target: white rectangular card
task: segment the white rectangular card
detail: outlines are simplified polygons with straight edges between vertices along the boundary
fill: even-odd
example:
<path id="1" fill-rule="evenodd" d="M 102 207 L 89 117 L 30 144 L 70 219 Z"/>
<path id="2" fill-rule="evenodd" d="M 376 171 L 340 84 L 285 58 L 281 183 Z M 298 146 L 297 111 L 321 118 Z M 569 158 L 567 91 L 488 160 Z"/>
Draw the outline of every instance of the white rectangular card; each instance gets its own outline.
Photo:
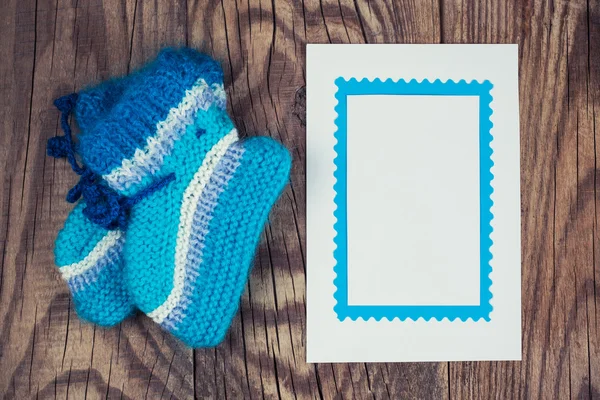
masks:
<path id="1" fill-rule="evenodd" d="M 518 62 L 517 45 L 307 45 L 307 362 L 372 362 L 482 360 L 521 360 L 520 173 L 518 94 Z"/>

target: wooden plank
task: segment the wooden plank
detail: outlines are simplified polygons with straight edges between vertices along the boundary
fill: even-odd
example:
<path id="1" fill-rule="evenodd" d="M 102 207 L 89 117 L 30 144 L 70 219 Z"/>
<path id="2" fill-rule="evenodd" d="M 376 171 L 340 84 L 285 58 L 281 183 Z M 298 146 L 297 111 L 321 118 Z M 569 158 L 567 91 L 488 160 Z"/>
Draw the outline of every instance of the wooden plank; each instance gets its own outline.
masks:
<path id="1" fill-rule="evenodd" d="M 265 398 L 600 398 L 600 342 L 598 298 L 598 217 L 596 121 L 600 82 L 600 0 L 554 1 L 369 1 L 340 0 L 289 2 L 191 0 L 167 2 L 126 1 L 6 0 L 0 7 L 0 93 L 0 216 L 0 246 L 2 250 L 0 284 L 0 392 L 7 398 Z M 520 43 L 523 249 L 523 362 L 432 363 L 426 364 L 305 364 L 305 70 L 305 43 L 338 43 L 479 43 Z M 143 316 L 137 316 L 108 331 L 81 323 L 74 314 L 67 290 L 53 266 L 52 241 L 70 209 L 63 196 L 77 179 L 65 162 L 45 158 L 45 141 L 58 133 L 59 115 L 50 103 L 56 97 L 111 76 L 122 75 L 154 56 L 162 46 L 184 44 L 204 50 L 222 62 L 225 73 L 230 112 L 243 135 L 271 135 L 289 147 L 295 159 L 290 182 L 266 227 L 240 311 L 223 346 L 192 352 Z"/>
<path id="2" fill-rule="evenodd" d="M 0 167 L 1 202 L 2 218 L 0 232 L 2 255 L 0 274 L 0 367 L 2 371 L 12 371 L 21 358 L 29 351 L 28 341 L 16 339 L 23 335 L 30 336 L 20 325 L 24 318 L 28 318 L 28 314 L 22 315 L 25 254 L 24 225 L 31 222 L 25 220 L 21 200 L 25 191 L 25 155 L 27 151 L 17 151 L 17 149 L 27 149 L 31 134 L 31 102 L 33 87 L 32 77 L 35 65 L 36 34 L 35 30 L 37 14 L 34 1 L 12 1 L 4 3 L 0 15 L 1 55 L 7 55 L 6 61 L 0 62 L 0 121 L 1 133 Z M 8 396 L 17 392 L 17 385 L 21 386 L 21 382 L 15 382 L 6 372 L 0 375 L 0 391 Z M 24 382 L 26 389 L 29 382 Z"/>
<path id="3" fill-rule="evenodd" d="M 598 30 L 598 3 L 581 1 L 531 2 L 444 2 L 443 14 L 444 42 L 520 42 L 520 85 L 522 177 L 523 335 L 523 363 L 451 363 L 451 396 L 463 398 L 598 398 L 598 313 L 595 277 L 598 272 L 597 253 L 596 174 L 595 107 L 598 97 Z"/>

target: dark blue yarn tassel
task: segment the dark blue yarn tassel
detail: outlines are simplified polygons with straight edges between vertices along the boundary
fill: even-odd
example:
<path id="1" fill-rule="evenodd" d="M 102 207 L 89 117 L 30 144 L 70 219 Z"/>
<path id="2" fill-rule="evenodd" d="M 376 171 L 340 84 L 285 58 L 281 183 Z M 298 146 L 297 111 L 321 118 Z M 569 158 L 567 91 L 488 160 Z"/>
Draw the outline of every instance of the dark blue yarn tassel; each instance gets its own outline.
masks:
<path id="1" fill-rule="evenodd" d="M 49 138 L 47 145 L 47 154 L 55 158 L 67 158 L 72 168 L 80 177 L 79 182 L 69 190 L 66 200 L 72 204 L 82 197 L 87 204 L 82 213 L 93 222 L 107 229 L 126 229 L 130 210 L 139 201 L 165 186 L 175 178 L 175 174 L 171 173 L 160 180 L 155 182 L 132 197 L 121 196 L 116 191 L 101 183 L 102 179 L 86 167 L 78 164 L 76 159 L 75 145 L 73 141 L 71 129 L 68 120 L 77 100 L 77 94 L 73 93 L 54 100 L 54 104 L 61 112 L 61 127 L 66 135 Z"/>
<path id="2" fill-rule="evenodd" d="M 74 107 L 78 96 L 76 92 L 68 95 L 60 97 L 54 101 L 54 105 L 61 111 L 61 126 L 66 136 L 52 138 L 48 140 L 47 149 L 47 154 L 55 158 L 60 158 L 67 157 L 68 160 L 73 170 L 79 175 L 81 175 L 85 172 L 85 168 L 78 165 L 75 157 L 74 146 L 71 129 L 68 120 L 70 114 Z"/>

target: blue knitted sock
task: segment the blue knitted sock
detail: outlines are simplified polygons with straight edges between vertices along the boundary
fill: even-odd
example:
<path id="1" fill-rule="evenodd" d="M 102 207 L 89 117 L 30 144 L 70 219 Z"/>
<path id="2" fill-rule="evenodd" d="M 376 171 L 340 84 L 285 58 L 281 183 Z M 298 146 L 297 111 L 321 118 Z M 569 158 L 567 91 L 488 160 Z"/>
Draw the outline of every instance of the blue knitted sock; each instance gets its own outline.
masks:
<path id="1" fill-rule="evenodd" d="M 97 169 L 78 165 L 75 155 L 78 146 L 73 142 L 67 120 L 70 112 L 74 110 L 83 141 L 79 147 L 90 147 L 84 141 L 94 135 L 85 132 L 101 132 L 102 137 L 99 143 L 111 143 L 123 138 L 118 129 L 113 131 L 114 121 L 127 121 L 131 114 L 144 112 L 144 109 L 119 110 L 118 104 L 127 103 L 145 83 L 147 77 L 151 76 L 173 57 L 186 58 L 198 68 L 205 68 L 202 64 L 209 62 L 212 66 L 217 65 L 209 58 L 196 52 L 167 50 L 161 53 L 157 60 L 127 77 L 109 80 L 94 87 L 85 89 L 77 95 L 66 96 L 57 100 L 56 105 L 63 113 L 63 127 L 66 136 L 51 139 L 48 144 L 48 154 L 57 157 L 67 157 L 75 172 L 82 176 L 80 183 L 69 192 L 67 199 L 73 203 L 82 195 L 92 203 L 83 201 L 75 207 L 57 238 L 55 249 L 56 262 L 72 292 L 77 313 L 84 319 L 102 326 L 115 325 L 134 312 L 135 307 L 123 281 L 123 265 L 122 252 L 125 239 L 124 224 L 127 212 L 117 213 L 118 221 L 106 217 L 112 215 L 110 205 L 135 204 L 135 198 L 119 198 L 102 179 Z M 218 85 L 208 90 L 212 94 L 213 89 L 224 94 L 222 87 Z M 173 96 L 175 94 L 166 92 L 153 95 Z M 186 71 L 178 71 L 178 76 L 173 78 L 179 78 Z M 159 186 L 146 192 L 150 193 Z"/>
<path id="2" fill-rule="evenodd" d="M 76 313 L 83 319 L 101 326 L 112 326 L 119 323 L 134 311 L 134 307 L 123 281 L 123 266 L 122 255 L 124 243 L 124 233 L 119 230 L 107 230 L 90 221 L 83 213 L 85 205 L 83 201 L 78 203 L 68 217 L 63 228 L 59 233 L 55 245 L 55 261 L 72 294 Z"/>
<path id="3" fill-rule="evenodd" d="M 225 111 L 225 101 L 220 66 L 208 57 L 189 49 L 172 50 L 168 49 L 138 75 L 135 83 L 128 84 L 119 100 L 106 115 L 80 136 L 80 149 L 85 165 L 102 178 L 102 182 L 119 196 L 105 212 L 91 215 L 100 224 L 123 226 L 124 216 L 128 216 L 124 257 L 127 288 L 136 305 L 162 326 L 193 347 L 214 346 L 222 340 L 236 311 L 260 234 L 270 209 L 287 181 L 291 162 L 288 151 L 270 138 L 254 138 L 240 141 L 236 130 Z M 90 190 L 90 201 L 95 202 L 94 191 Z"/>
<path id="4" fill-rule="evenodd" d="M 164 328 L 192 347 L 208 347 L 217 345 L 222 341 L 235 314 L 244 288 L 260 234 L 272 206 L 287 181 L 291 162 L 287 150 L 270 138 L 258 137 L 237 141 L 237 132 L 228 122 L 206 126 L 202 120 L 182 137 L 173 154 L 165 159 L 164 171 L 176 171 L 176 180 L 167 187 L 144 200 L 132 210 L 125 251 L 126 279 L 130 293 L 138 307 Z"/>

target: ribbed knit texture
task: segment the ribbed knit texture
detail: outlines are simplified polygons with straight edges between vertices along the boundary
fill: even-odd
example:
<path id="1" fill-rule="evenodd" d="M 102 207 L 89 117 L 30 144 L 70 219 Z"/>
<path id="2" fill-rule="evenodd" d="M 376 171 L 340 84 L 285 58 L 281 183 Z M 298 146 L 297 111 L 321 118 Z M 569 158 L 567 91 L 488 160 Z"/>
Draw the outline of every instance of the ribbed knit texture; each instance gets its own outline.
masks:
<path id="1" fill-rule="evenodd" d="M 80 126 L 79 151 L 86 167 L 102 178 L 103 183 L 123 196 L 136 196 L 166 177 L 174 177 L 145 196 L 131 208 L 125 237 L 114 241 L 123 243 L 124 281 L 135 305 L 163 327 L 192 347 L 215 346 L 222 340 L 237 309 L 261 232 L 270 210 L 287 181 L 291 163 L 288 151 L 270 138 L 253 138 L 240 141 L 236 130 L 226 112 L 221 70 L 215 61 L 190 49 L 167 49 L 140 71 L 122 80 L 115 80 L 104 89 L 90 89 L 80 94 L 75 111 L 77 117 L 95 115 Z M 82 280 L 69 282 L 75 293 Z M 106 110 L 99 115 L 92 112 L 99 108 Z"/>
<path id="2" fill-rule="evenodd" d="M 101 176 L 107 174 L 116 167 L 120 166 L 123 160 L 133 157 L 136 150 L 146 146 L 147 139 L 156 132 L 156 124 L 166 119 L 171 108 L 176 106 L 184 98 L 186 91 L 192 88 L 200 76 L 208 86 L 222 81 L 222 72 L 218 64 L 207 56 L 189 49 L 176 50 L 166 49 L 160 53 L 157 59 L 143 68 L 132 77 L 122 90 L 115 90 L 114 94 L 118 96 L 109 112 L 89 127 L 80 138 L 80 149 L 84 164 Z M 93 96 L 78 99 L 75 112 L 77 116 L 94 107 L 98 98 Z"/>

